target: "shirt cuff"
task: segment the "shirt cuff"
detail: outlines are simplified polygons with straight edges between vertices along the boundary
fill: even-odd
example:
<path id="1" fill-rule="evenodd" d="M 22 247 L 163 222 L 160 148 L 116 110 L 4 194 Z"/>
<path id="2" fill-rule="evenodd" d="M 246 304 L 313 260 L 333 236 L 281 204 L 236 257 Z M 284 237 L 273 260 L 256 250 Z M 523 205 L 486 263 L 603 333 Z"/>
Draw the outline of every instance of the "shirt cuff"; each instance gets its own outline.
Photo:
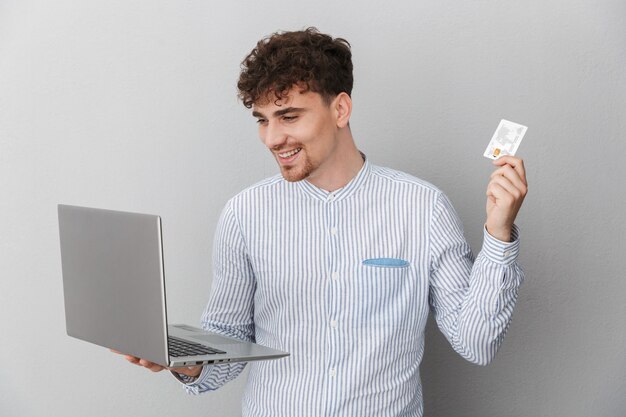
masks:
<path id="1" fill-rule="evenodd" d="M 172 375 L 180 382 L 182 383 L 187 393 L 192 394 L 198 395 L 200 392 L 200 388 L 201 384 L 214 365 L 204 365 L 198 377 L 193 377 L 181 374 L 171 371 Z"/>
<path id="2" fill-rule="evenodd" d="M 182 374 L 180 374 L 174 371 L 170 371 L 175 378 L 180 382 L 186 385 L 196 381 L 199 377 L 194 377 Z"/>
<path id="3" fill-rule="evenodd" d="M 510 265 L 516 261 L 519 254 L 520 249 L 519 228 L 515 225 L 513 225 L 511 235 L 511 242 L 505 242 L 497 239 L 489 234 L 485 226 L 484 229 L 484 238 L 482 251 L 486 258 L 494 263 L 507 266 Z"/>

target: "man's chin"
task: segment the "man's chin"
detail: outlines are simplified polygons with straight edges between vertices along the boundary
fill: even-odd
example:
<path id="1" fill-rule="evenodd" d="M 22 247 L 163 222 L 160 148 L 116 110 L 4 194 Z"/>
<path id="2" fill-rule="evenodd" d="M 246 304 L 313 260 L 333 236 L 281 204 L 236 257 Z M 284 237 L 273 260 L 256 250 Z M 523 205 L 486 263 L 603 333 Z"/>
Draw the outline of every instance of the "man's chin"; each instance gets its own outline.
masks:
<path id="1" fill-rule="evenodd" d="M 303 171 L 297 171 L 292 168 L 291 169 L 289 168 L 281 167 L 281 173 L 284 179 L 289 182 L 296 182 L 301 181 L 307 178 L 310 174 L 309 172 Z"/>

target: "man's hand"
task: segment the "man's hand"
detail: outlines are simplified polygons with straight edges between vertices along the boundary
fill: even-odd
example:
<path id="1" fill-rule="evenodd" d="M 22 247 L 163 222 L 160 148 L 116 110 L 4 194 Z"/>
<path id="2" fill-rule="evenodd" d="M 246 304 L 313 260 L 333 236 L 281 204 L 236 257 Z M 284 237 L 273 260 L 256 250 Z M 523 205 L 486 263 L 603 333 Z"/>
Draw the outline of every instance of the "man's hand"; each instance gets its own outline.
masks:
<path id="1" fill-rule="evenodd" d="M 487 198 L 486 208 L 487 216 L 486 226 L 488 233 L 497 239 L 507 242 L 511 241 L 511 232 L 516 216 L 528 191 L 524 165 L 523 160 L 512 156 L 503 156 L 492 162 L 498 167 L 491 175 L 491 179 L 488 185 L 486 194 Z"/>
<path id="2" fill-rule="evenodd" d="M 124 356 L 127 361 L 136 365 L 145 367 L 153 372 L 159 372 L 163 370 L 169 370 L 177 373 L 182 375 L 186 375 L 192 377 L 197 377 L 201 374 L 202 366 L 186 367 L 182 367 L 170 368 L 159 365 L 144 359 L 138 358 L 131 355 L 127 355 L 115 350 L 111 349 L 112 352 L 119 354 Z"/>

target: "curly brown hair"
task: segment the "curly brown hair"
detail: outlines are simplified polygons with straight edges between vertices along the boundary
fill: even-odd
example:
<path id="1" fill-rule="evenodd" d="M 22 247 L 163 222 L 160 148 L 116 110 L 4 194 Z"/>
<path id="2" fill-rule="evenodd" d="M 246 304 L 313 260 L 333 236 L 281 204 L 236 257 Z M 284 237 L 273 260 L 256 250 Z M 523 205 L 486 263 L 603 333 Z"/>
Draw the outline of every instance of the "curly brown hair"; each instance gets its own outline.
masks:
<path id="1" fill-rule="evenodd" d="M 268 93 L 273 92 L 277 101 L 285 97 L 288 91 L 295 85 L 301 86 L 302 91 L 311 91 L 319 93 L 328 105 L 336 95 L 344 92 L 350 95 L 353 87 L 353 69 L 350 45 L 345 39 L 332 37 L 321 33 L 313 26 L 301 31 L 277 32 L 259 41 L 256 46 L 242 62 L 240 77 L 238 83 L 239 97 L 247 108 L 269 99 Z"/>

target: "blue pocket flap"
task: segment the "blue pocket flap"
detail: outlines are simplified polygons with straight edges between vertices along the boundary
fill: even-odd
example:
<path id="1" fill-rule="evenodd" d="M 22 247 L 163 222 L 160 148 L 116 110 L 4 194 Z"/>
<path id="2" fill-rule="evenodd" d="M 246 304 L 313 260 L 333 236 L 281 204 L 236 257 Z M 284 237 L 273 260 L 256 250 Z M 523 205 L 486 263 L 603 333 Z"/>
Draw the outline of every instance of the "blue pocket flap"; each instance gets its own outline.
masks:
<path id="1" fill-rule="evenodd" d="M 405 267 L 409 265 L 409 262 L 405 260 L 396 258 L 375 258 L 371 259 L 367 259 L 362 262 L 363 265 L 382 267 Z"/>

